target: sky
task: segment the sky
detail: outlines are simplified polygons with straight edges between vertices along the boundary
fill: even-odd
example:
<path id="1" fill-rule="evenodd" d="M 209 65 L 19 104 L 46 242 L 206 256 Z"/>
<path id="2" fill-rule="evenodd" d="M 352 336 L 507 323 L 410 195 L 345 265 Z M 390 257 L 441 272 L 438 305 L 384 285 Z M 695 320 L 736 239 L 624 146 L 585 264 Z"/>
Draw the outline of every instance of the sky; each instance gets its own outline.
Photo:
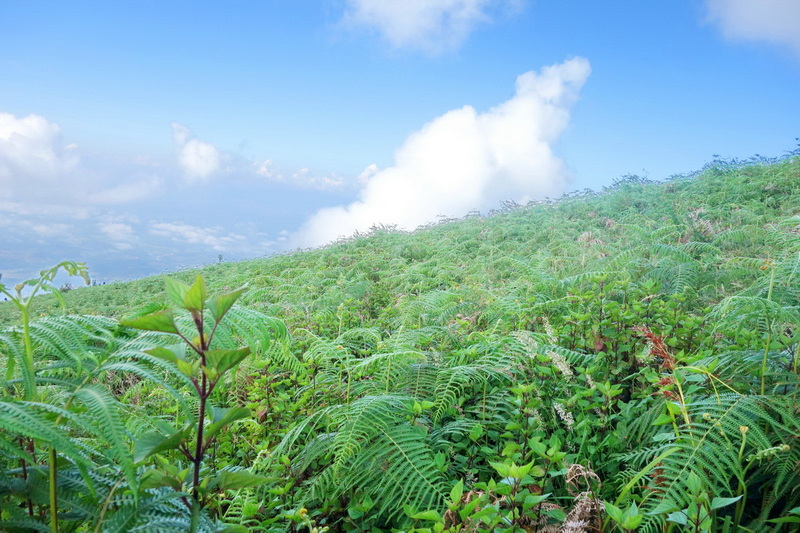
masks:
<path id="1" fill-rule="evenodd" d="M 779 156 L 796 148 L 800 131 L 800 9 L 797 0 L 613 0 L 353 0 L 109 1 L 0 0 L 0 240 L 0 281 L 9 286 L 63 260 L 85 261 L 97 283 L 131 279 L 215 262 L 252 258 L 323 245 L 380 224 L 409 230 L 442 219 L 490 211 L 509 199 L 519 203 L 588 188 L 599 190 L 628 173 L 659 180 L 698 169 L 716 157 Z"/>

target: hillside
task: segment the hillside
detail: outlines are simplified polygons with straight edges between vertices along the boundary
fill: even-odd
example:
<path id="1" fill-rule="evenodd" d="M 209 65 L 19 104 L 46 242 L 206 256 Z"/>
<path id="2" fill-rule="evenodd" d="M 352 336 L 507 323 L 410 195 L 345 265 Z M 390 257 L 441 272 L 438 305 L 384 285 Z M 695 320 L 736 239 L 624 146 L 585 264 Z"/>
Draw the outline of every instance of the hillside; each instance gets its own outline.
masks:
<path id="1" fill-rule="evenodd" d="M 798 373 L 800 352 L 800 157 L 775 162 L 713 163 L 694 175 L 657 184 L 629 175 L 601 193 L 586 192 L 525 206 L 507 205 L 493 213 L 437 223 L 408 234 L 383 227 L 325 248 L 177 273 L 174 278 L 194 285 L 165 287 L 162 276 L 63 292 L 67 313 L 85 318 L 56 318 L 60 309 L 50 295 L 35 298 L 30 367 L 18 312 L 9 302 L 0 306 L 0 367 L 6 379 L 0 421 L 0 459 L 6 470 L 0 480 L 0 529 L 47 523 L 47 448 L 58 441 L 62 520 L 89 529 L 127 531 L 130 524 L 150 524 L 151 530 L 172 531 L 164 517 L 184 514 L 197 530 L 213 530 L 215 522 L 242 525 L 255 532 L 328 528 L 332 531 L 661 531 L 672 525 L 672 531 L 791 531 L 800 503 Z M 193 356 L 151 351 L 176 342 L 172 334 L 136 334 L 132 327 L 168 332 L 151 314 L 202 292 L 195 280 L 201 274 L 212 296 L 249 285 L 223 322 L 218 300 L 211 314 L 219 324 L 218 349 L 248 344 L 254 351 L 215 373 L 181 367 Z M 209 427 L 220 424 L 201 459 L 178 443 L 193 437 L 207 399 Z M 106 434 L 81 417 L 99 408 L 119 431 Z M 205 486 L 190 481 L 191 463 L 210 481 Z M 203 333 L 188 352 L 206 353 Z M 177 322 L 183 335 L 193 326 L 182 313 Z M 103 398 L 79 404 L 86 389 Z M 218 382 L 204 397 L 198 385 Z M 185 531 L 188 524 L 175 518 L 174 531 Z"/>

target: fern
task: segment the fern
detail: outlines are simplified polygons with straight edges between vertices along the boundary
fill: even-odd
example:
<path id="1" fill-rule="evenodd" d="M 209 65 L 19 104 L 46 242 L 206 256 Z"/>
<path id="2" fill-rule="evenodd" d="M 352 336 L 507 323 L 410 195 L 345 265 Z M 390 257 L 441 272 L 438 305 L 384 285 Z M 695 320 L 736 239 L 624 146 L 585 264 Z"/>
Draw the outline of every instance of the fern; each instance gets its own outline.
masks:
<path id="1" fill-rule="evenodd" d="M 109 454 L 120 469 L 126 480 L 129 487 L 135 490 L 138 485 L 138 478 L 136 474 L 124 425 L 120 415 L 118 403 L 106 390 L 98 386 L 88 386 L 80 389 L 73 394 L 76 399 L 88 407 L 95 435 L 102 435 L 109 448 L 103 451 Z"/>
<path id="2" fill-rule="evenodd" d="M 783 462 L 771 460 L 771 455 L 762 460 L 756 459 L 767 450 L 776 450 L 775 455 L 785 446 L 790 450 L 794 435 L 800 433 L 800 424 L 790 402 L 780 398 L 725 394 L 716 397 L 699 400 L 688 405 L 691 424 L 680 426 L 678 436 L 673 442 L 654 449 L 651 456 L 662 456 L 657 473 L 645 489 L 643 508 L 650 512 L 666 501 L 680 509 L 689 505 L 690 493 L 686 484 L 687 476 L 691 471 L 706 480 L 714 494 L 734 497 L 741 488 L 749 485 L 751 493 L 757 492 L 758 485 L 770 478 Z M 664 516 L 652 512 L 643 525 L 643 531 L 656 531 Z M 784 505 L 786 511 L 798 502 L 796 495 Z"/>
<path id="3" fill-rule="evenodd" d="M 336 436 L 333 443 L 333 453 L 335 458 L 332 467 L 334 474 L 338 473 L 343 464 L 359 453 L 363 447 L 373 440 L 376 435 L 383 434 L 390 425 L 397 424 L 408 407 L 410 398 L 402 396 L 386 395 L 382 396 L 368 396 L 357 400 L 348 405 L 341 413 L 336 414 L 341 417 L 337 427 Z"/>

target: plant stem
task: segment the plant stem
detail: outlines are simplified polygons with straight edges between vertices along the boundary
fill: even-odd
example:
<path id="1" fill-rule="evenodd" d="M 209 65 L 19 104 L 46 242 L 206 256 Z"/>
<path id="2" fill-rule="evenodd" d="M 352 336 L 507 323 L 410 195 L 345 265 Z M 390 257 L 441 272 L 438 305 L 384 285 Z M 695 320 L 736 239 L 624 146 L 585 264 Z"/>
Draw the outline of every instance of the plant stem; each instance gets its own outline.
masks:
<path id="1" fill-rule="evenodd" d="M 203 373 L 200 394 L 200 401 L 198 425 L 197 437 L 195 451 L 193 458 L 194 467 L 192 497 L 199 503 L 200 470 L 203 457 L 203 442 L 204 426 L 207 397 L 207 378 Z M 202 365 L 205 366 L 205 360 Z"/>
<path id="2" fill-rule="evenodd" d="M 57 453 L 55 448 L 51 446 L 49 453 L 48 461 L 49 467 L 48 471 L 49 477 L 49 489 L 50 511 L 50 529 L 51 533 L 58 533 L 58 510 L 57 487 Z"/>
<path id="3" fill-rule="evenodd" d="M 30 332 L 30 313 L 27 305 L 20 305 L 21 317 L 23 329 L 24 356 L 23 395 L 24 401 L 36 401 L 35 374 L 33 347 Z"/>
<path id="4" fill-rule="evenodd" d="M 200 471 L 204 453 L 203 436 L 204 438 L 204 428 L 207 400 L 210 395 L 207 376 L 204 370 L 207 364 L 206 357 L 206 353 L 209 348 L 211 339 L 206 340 L 204 334 L 202 311 L 197 319 L 195 317 L 195 322 L 199 336 L 199 348 L 198 352 L 200 356 L 201 385 L 198 391 L 200 404 L 199 409 L 197 437 L 193 459 L 194 466 L 192 495 L 195 502 L 193 506 L 193 514 L 196 506 L 198 511 L 202 507 L 199 497 Z"/>

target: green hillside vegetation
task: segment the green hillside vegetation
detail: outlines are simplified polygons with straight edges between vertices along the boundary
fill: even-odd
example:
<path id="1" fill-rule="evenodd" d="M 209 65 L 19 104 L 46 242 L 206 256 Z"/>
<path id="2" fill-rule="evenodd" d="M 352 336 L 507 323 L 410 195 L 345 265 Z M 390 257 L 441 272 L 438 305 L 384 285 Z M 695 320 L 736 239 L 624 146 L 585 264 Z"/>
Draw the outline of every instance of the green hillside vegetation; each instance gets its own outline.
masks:
<path id="1" fill-rule="evenodd" d="M 0 374 L 4 381 L 0 420 L 0 531 L 77 531 L 379 531 L 432 532 L 523 531 L 594 532 L 796 531 L 800 516 L 800 159 L 792 154 L 778 161 L 714 162 L 697 174 L 659 183 L 628 175 L 601 193 L 588 191 L 524 206 L 508 204 L 492 214 L 436 223 L 408 234 L 384 226 L 324 248 L 238 263 L 219 264 L 162 277 L 57 292 L 63 302 L 51 295 L 0 305 Z M 45 282 L 62 269 L 85 275 L 80 264 L 66 263 L 42 274 Z"/>

